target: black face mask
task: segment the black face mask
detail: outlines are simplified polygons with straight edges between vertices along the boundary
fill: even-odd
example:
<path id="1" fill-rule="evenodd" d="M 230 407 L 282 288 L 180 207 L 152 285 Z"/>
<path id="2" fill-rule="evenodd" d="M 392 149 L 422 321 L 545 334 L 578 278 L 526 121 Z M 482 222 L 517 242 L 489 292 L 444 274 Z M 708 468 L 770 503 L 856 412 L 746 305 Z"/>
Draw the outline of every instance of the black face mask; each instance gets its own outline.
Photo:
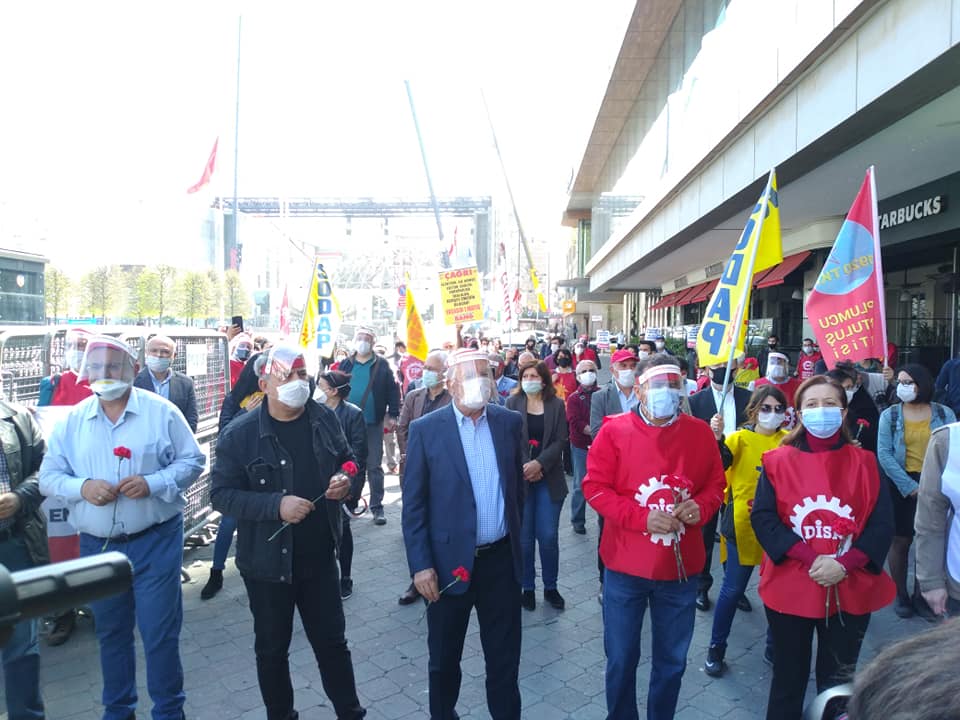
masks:
<path id="1" fill-rule="evenodd" d="M 778 345 L 778 343 L 774 342 L 772 343 L 768 343 L 768 348 L 772 349 L 776 349 Z"/>
<path id="2" fill-rule="evenodd" d="M 713 383 L 719 386 L 723 386 L 726 380 L 727 376 L 726 368 L 720 368 L 711 370 L 711 378 Z"/>
<path id="3" fill-rule="evenodd" d="M 532 351 L 534 349 L 535 345 L 535 344 L 531 342 L 532 343 L 527 343 L 526 346 L 527 349 Z"/>
<path id="4" fill-rule="evenodd" d="M 567 357 L 561 357 L 557 359 L 556 363 L 559 367 L 563 367 L 565 368 L 571 366 L 571 359 Z"/>

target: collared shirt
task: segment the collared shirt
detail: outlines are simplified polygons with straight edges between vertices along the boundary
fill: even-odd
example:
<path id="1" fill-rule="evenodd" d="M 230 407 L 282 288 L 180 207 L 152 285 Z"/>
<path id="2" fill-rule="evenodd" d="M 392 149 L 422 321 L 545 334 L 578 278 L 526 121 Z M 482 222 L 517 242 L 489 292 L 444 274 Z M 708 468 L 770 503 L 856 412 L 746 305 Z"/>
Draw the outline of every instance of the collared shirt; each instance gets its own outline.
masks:
<path id="1" fill-rule="evenodd" d="M 620 403 L 621 409 L 624 413 L 628 412 L 637 406 L 639 402 L 635 392 L 632 389 L 625 395 L 619 385 L 617 385 L 618 398 Z"/>
<path id="2" fill-rule="evenodd" d="M 447 391 L 444 387 L 435 397 L 431 397 L 429 389 L 425 397 L 421 417 L 449 403 L 450 401 L 447 397 Z"/>
<path id="3" fill-rule="evenodd" d="M 8 466 L 5 454 L 0 448 L 0 494 L 8 493 L 12 491 Z M 16 513 L 8 518 L 0 520 L 0 530 L 4 530 L 13 526 L 16 522 Z"/>
<path id="4" fill-rule="evenodd" d="M 183 493 L 203 472 L 206 459 L 178 408 L 147 391 L 132 387 L 125 410 L 114 424 L 106 417 L 95 395 L 74 407 L 66 419 L 56 425 L 50 435 L 40 470 L 40 489 L 44 495 L 57 497 L 69 505 L 71 522 L 82 532 L 99 537 L 107 537 L 135 533 L 170 519 L 182 512 L 185 505 Z M 121 479 L 133 475 L 143 475 L 150 489 L 150 496 L 134 500 L 122 495 L 113 503 L 97 507 L 82 498 L 81 487 L 86 479 L 102 479 L 116 486 Z M 130 459 L 119 459 L 113 452 L 120 445 L 131 450 Z"/>
<path id="5" fill-rule="evenodd" d="M 506 536 L 505 504 L 501 484 L 495 448 L 485 408 L 476 422 L 462 413 L 455 403 L 451 403 L 455 416 L 475 500 L 477 533 L 476 542 L 477 546 L 492 543 Z"/>
<path id="6" fill-rule="evenodd" d="M 737 417 L 733 387 L 729 388 L 723 403 L 721 412 L 721 394 L 711 382 L 711 388 L 716 407 L 723 418 L 724 426 L 724 435 L 729 435 L 737 430 Z"/>
<path id="7" fill-rule="evenodd" d="M 166 376 L 163 380 L 159 380 L 154 374 L 152 370 L 148 370 L 153 386 L 155 393 L 168 400 L 170 399 L 170 382 L 173 375 L 172 371 L 168 370 Z"/>

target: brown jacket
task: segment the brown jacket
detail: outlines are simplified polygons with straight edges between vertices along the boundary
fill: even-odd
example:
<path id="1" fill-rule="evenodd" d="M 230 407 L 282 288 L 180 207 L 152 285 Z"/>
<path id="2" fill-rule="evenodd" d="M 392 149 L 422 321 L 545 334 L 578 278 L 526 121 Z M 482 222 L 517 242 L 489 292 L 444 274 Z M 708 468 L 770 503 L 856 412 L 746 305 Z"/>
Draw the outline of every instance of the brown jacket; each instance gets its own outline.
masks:
<path id="1" fill-rule="evenodd" d="M 916 536 L 916 575 L 922 592 L 945 588 L 952 599 L 960 600 L 960 578 L 953 578 L 944 566 L 948 552 L 956 556 L 960 549 L 949 547 L 948 542 L 951 522 L 958 522 L 954 517 L 956 510 L 947 496 L 942 492 L 942 478 L 948 462 L 952 424 L 934 430 L 929 442 L 922 469 L 915 522 Z"/>
<path id="2" fill-rule="evenodd" d="M 396 435 L 401 457 L 400 470 L 400 476 L 402 480 L 404 465 L 404 457 L 406 453 L 410 423 L 424 415 L 424 409 L 429 392 L 427 388 L 418 388 L 405 395 L 396 431 Z M 447 405 L 451 402 L 451 395 L 445 389 L 437 398 L 433 409 L 438 409 Z"/>

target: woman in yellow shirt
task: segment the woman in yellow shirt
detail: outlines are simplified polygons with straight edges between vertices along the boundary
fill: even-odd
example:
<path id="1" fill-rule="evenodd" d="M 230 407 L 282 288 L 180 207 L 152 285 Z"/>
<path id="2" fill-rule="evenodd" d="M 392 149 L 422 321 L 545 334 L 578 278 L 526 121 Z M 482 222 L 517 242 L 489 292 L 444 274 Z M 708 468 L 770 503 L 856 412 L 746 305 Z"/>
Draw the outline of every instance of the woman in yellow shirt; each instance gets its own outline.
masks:
<path id="1" fill-rule="evenodd" d="M 893 500 L 895 531 L 888 557 L 889 570 L 897 589 L 897 599 L 893 608 L 899 617 L 908 618 L 917 613 L 931 621 L 936 619 L 919 593 L 916 583 L 912 595 L 907 589 L 908 554 L 914 535 L 914 517 L 916 513 L 920 473 L 932 430 L 956 420 L 954 413 L 949 407 L 933 402 L 934 382 L 931 373 L 921 364 L 908 364 L 898 371 L 896 393 L 901 402 L 886 409 L 880 416 L 877 445 L 877 455 L 882 472 L 893 485 L 890 495 Z"/>
<path id="2" fill-rule="evenodd" d="M 723 673 L 726 647 L 737 605 L 744 593 L 755 567 L 760 564 L 763 553 L 750 523 L 750 514 L 757 485 L 763 453 L 778 447 L 786 432 L 782 427 L 786 418 L 787 400 L 783 392 L 774 385 L 763 385 L 754 392 L 746 410 L 748 420 L 742 428 L 722 440 L 721 453 L 726 470 L 727 486 L 725 494 L 726 504 L 721 521 L 721 534 L 726 556 L 723 582 L 715 608 L 711 639 L 704 671 L 715 678 Z M 765 657 L 769 656 L 769 636 Z"/>

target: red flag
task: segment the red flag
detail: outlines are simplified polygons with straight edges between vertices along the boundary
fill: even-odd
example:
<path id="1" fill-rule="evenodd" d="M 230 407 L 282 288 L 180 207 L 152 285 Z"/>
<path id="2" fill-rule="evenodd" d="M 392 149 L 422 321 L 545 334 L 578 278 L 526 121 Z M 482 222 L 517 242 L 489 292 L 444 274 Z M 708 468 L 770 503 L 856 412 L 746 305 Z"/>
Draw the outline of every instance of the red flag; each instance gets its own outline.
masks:
<path id="1" fill-rule="evenodd" d="M 448 257 L 452 260 L 456 253 L 457 247 L 457 228 L 455 225 L 452 242 L 448 250 Z"/>
<path id="2" fill-rule="evenodd" d="M 874 172 L 872 166 L 869 170 L 806 304 L 807 315 L 818 341 L 827 367 L 832 369 L 839 359 L 860 360 L 870 358 L 886 359 L 887 351 L 883 281 Z"/>
<path id="3" fill-rule="evenodd" d="M 215 168 L 217 149 L 219 138 L 216 138 L 212 151 L 204 168 L 202 176 L 199 181 L 188 189 L 186 193 L 191 194 L 196 192 L 209 183 Z"/>
<path id="4" fill-rule="evenodd" d="M 289 308 L 287 287 L 285 284 L 280 310 L 280 330 L 282 335 L 287 336 L 290 330 L 289 315 Z"/>

